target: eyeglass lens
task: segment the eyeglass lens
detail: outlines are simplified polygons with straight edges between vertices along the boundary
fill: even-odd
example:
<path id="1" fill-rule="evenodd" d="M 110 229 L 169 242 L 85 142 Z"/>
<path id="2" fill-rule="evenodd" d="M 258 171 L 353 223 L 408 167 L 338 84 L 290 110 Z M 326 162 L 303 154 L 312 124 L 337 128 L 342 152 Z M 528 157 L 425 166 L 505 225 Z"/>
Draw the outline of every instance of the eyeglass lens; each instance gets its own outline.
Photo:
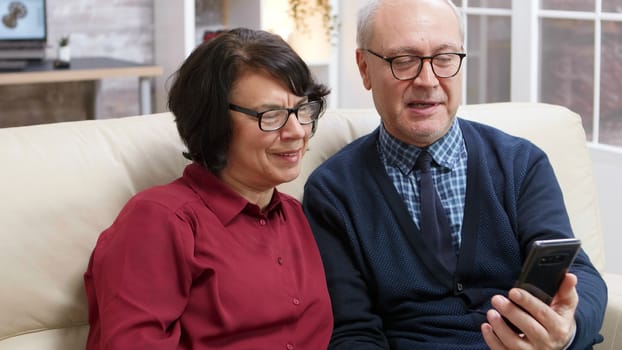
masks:
<path id="1" fill-rule="evenodd" d="M 309 124 L 315 121 L 319 117 L 321 106 L 320 102 L 314 101 L 299 106 L 299 107 L 291 109 L 275 109 L 263 112 L 261 115 L 260 122 L 261 129 L 267 131 L 278 130 L 286 124 L 290 114 L 293 112 L 296 116 L 299 123 L 303 125 Z"/>
<path id="2" fill-rule="evenodd" d="M 426 58 L 430 59 L 433 71 L 435 75 L 441 78 L 446 78 L 454 76 L 460 68 L 462 58 L 460 55 L 453 53 L 446 53 L 444 54 L 438 54 L 432 57 L 404 56 L 398 56 L 390 61 L 392 71 L 395 77 L 400 80 L 407 80 L 416 78 L 419 74 L 422 68 L 423 62 Z"/>

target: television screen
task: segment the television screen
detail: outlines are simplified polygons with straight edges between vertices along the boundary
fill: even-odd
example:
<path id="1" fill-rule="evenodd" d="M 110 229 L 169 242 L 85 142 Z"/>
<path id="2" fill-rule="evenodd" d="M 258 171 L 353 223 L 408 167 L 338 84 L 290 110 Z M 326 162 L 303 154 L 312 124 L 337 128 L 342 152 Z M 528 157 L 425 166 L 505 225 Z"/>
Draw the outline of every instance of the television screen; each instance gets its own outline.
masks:
<path id="1" fill-rule="evenodd" d="M 32 41 L 45 43 L 47 39 L 46 26 L 46 15 L 45 0 L 0 0 L 0 42 L 23 41 Z"/>

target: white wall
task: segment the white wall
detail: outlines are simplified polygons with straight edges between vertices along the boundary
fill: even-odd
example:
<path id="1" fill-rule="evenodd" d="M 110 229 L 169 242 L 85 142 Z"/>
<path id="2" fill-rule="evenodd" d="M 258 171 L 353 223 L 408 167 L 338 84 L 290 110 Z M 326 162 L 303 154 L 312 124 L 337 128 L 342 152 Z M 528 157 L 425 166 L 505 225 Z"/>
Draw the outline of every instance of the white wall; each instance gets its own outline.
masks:
<path id="1" fill-rule="evenodd" d="M 339 59 L 338 68 L 338 86 L 339 96 L 337 105 L 341 108 L 366 108 L 373 107 L 373 103 L 371 93 L 364 89 L 358 70 L 355 57 L 356 41 L 356 19 L 358 10 L 363 4 L 363 0 L 340 0 L 340 38 L 338 44 Z"/>
<path id="2" fill-rule="evenodd" d="M 168 0 L 156 0 L 153 5 L 154 19 L 154 28 L 155 34 L 154 49 L 155 63 L 159 65 L 163 68 L 163 74 L 155 79 L 155 101 L 154 112 L 160 112 L 167 111 L 168 91 L 170 87 L 170 81 L 169 79 L 183 61 L 191 52 L 195 46 L 195 5 L 194 0 L 186 0 L 175 2 Z"/>
<path id="3" fill-rule="evenodd" d="M 622 274 L 622 252 L 619 251 L 622 247 L 622 231 L 620 228 L 620 216 L 622 213 L 622 151 L 617 150 L 612 150 L 597 146 L 590 145 L 590 154 L 592 159 L 595 179 L 598 194 L 602 226 L 604 234 L 606 263 L 606 271 Z"/>

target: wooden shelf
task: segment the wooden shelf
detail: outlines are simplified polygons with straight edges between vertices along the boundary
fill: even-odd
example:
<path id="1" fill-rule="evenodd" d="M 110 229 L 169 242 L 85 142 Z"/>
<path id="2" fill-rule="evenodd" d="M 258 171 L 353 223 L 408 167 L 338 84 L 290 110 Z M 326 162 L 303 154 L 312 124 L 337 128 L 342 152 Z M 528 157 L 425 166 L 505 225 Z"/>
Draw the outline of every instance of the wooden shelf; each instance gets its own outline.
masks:
<path id="1" fill-rule="evenodd" d="M 69 68 L 55 68 L 52 60 L 30 62 L 24 70 L 15 72 L 0 72 L 0 85 L 10 85 L 52 83 L 61 83 L 81 81 L 92 81 L 95 85 L 95 102 L 90 117 L 97 118 L 99 106 L 99 84 L 102 79 L 114 77 L 139 77 L 139 110 L 141 114 L 152 114 L 151 83 L 150 78 L 162 75 L 163 71 L 162 67 L 155 65 L 148 65 L 105 57 L 83 57 L 72 59 Z"/>
<path id="2" fill-rule="evenodd" d="M 53 61 L 32 62 L 22 71 L 1 73 L 0 85 L 28 84 L 37 83 L 81 81 L 96 80 L 113 77 L 125 77 L 129 76 L 146 77 L 154 77 L 162 74 L 162 68 L 155 65 L 144 65 L 132 62 L 102 57 L 95 57 L 91 58 L 76 58 L 72 59 L 70 67 L 58 69 L 54 68 Z"/>

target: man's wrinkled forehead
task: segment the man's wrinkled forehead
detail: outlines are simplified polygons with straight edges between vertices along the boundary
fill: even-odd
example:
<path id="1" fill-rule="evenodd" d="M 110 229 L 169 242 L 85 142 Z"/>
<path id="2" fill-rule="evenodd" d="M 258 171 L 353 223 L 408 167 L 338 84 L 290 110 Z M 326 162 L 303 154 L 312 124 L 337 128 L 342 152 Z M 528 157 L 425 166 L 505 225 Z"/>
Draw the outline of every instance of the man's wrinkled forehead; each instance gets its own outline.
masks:
<path id="1" fill-rule="evenodd" d="M 463 49 L 463 37 L 461 21 L 454 9 L 444 0 L 385 0 L 380 3 L 373 17 L 371 24 L 373 28 L 370 40 L 385 47 L 406 46 L 416 47 L 427 44 L 432 41 L 432 46 L 440 46 Z"/>

